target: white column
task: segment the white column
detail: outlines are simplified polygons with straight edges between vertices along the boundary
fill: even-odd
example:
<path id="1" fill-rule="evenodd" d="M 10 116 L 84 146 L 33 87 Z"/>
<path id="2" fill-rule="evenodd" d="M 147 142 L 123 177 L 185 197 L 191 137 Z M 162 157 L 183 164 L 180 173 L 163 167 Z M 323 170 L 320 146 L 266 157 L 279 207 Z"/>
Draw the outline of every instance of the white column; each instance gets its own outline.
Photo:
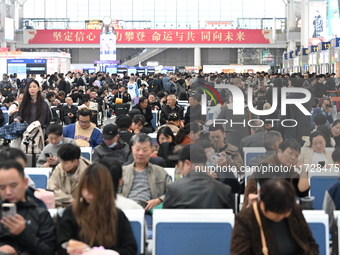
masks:
<path id="1" fill-rule="evenodd" d="M 305 48 L 307 48 L 309 43 L 308 42 L 308 38 L 309 38 L 308 34 L 309 28 L 309 16 L 308 18 L 309 12 L 309 0 L 301 0 L 301 46 Z"/>
<path id="2" fill-rule="evenodd" d="M 291 40 L 290 42 L 289 40 L 288 49 L 288 53 L 291 51 L 295 51 L 296 49 L 296 41 Z"/>
<path id="3" fill-rule="evenodd" d="M 1 28 L 4 32 L 4 24 L 6 23 L 4 23 L 6 15 L 6 1 L 4 0 L 0 0 L 1 2 L 0 1 L 0 6 L 1 10 L 0 8 L 1 16 L 0 14 L 1 20 L 1 25 L 0 30 Z"/>
<path id="4" fill-rule="evenodd" d="M 194 50 L 194 66 L 201 66 L 201 48 L 197 47 L 195 47 Z"/>
<path id="5" fill-rule="evenodd" d="M 286 4 L 288 4 L 289 20 L 289 30 L 294 29 L 296 28 L 296 24 L 295 7 L 295 2 L 291 0 Z"/>

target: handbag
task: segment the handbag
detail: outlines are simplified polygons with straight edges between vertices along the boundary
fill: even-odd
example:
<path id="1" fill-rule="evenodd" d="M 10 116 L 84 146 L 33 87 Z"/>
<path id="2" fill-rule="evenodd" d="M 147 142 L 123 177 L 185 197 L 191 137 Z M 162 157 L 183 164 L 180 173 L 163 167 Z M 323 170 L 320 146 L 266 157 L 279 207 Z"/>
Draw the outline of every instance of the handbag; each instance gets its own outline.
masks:
<path id="1" fill-rule="evenodd" d="M 264 255 L 268 255 L 268 250 L 264 233 L 262 226 L 262 224 L 259 213 L 258 209 L 257 202 L 254 202 L 253 205 L 253 207 L 256 219 L 258 224 L 260 228 L 261 238 L 262 248 L 262 252 Z"/>

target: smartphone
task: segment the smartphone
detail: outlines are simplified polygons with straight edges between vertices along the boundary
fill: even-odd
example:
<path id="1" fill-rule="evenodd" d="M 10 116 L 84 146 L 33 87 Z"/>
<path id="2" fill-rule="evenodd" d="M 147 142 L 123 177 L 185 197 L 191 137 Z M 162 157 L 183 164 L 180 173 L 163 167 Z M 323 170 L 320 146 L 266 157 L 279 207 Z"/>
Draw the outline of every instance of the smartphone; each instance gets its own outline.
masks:
<path id="1" fill-rule="evenodd" d="M 51 158 L 53 157 L 52 153 L 45 153 L 45 157 L 48 158 L 52 157 Z"/>
<path id="2" fill-rule="evenodd" d="M 16 214 L 16 205 L 13 203 L 3 203 L 2 206 L 2 217 L 9 216 L 15 216 Z"/>
<path id="3" fill-rule="evenodd" d="M 325 161 L 320 161 L 319 160 L 318 165 L 320 165 L 320 167 L 324 167 L 325 165 Z"/>

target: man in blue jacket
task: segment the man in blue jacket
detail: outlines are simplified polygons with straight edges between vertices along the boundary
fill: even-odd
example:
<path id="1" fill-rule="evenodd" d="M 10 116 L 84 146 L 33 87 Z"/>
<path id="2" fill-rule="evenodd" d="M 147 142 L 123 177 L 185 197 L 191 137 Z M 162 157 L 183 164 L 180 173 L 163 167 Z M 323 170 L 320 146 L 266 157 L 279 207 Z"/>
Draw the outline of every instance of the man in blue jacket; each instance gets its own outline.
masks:
<path id="1" fill-rule="evenodd" d="M 102 140 L 100 137 L 102 133 L 100 129 L 97 128 L 95 124 L 91 122 L 92 112 L 89 108 L 83 108 L 78 111 L 77 116 L 77 123 L 70 124 L 64 127 L 63 133 L 64 137 L 68 137 L 74 139 L 79 147 L 91 147 L 93 148 L 100 144 Z"/>

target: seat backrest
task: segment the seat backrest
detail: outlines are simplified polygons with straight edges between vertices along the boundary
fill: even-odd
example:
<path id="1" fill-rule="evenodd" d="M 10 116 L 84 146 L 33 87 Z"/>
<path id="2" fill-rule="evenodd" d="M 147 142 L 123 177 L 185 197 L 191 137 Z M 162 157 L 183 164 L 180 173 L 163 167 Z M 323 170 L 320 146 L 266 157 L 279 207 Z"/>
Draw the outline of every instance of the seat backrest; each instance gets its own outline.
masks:
<path id="1" fill-rule="evenodd" d="M 137 255 L 144 254 L 144 235 L 145 233 L 144 228 L 145 230 L 144 224 L 145 220 L 144 219 L 145 211 L 142 209 L 126 209 L 122 211 L 124 212 L 124 213 L 128 219 L 136 241 L 137 243 Z"/>
<path id="2" fill-rule="evenodd" d="M 155 131 L 158 125 L 158 111 L 156 110 L 152 110 L 152 114 L 153 118 L 152 117 L 151 123 L 154 129 Z"/>
<path id="3" fill-rule="evenodd" d="M 157 144 L 157 133 L 149 133 L 148 135 L 152 140 L 153 144 Z"/>
<path id="4" fill-rule="evenodd" d="M 130 109 L 130 106 L 132 105 L 125 103 L 121 103 L 123 104 L 115 104 L 113 107 L 114 112 L 117 117 L 121 115 L 128 114 Z"/>
<path id="5" fill-rule="evenodd" d="M 251 159 L 266 152 L 266 149 L 263 147 L 245 147 L 243 148 L 244 156 L 244 165 L 247 166 L 248 166 Z"/>
<path id="6" fill-rule="evenodd" d="M 175 180 L 175 168 L 164 168 L 164 169 L 168 174 L 170 177 L 173 183 Z"/>
<path id="7" fill-rule="evenodd" d="M 5 124 L 9 124 L 9 111 L 7 110 L 3 110 L 2 113 L 3 111 L 4 121 L 2 124 L 2 126 L 7 125 Z"/>
<path id="8" fill-rule="evenodd" d="M 316 242 L 319 246 L 319 254 L 322 255 L 328 255 L 329 253 L 329 227 L 328 214 L 321 210 L 315 211 L 303 210 L 303 213 L 306 220 L 312 232 L 314 238 Z"/>
<path id="9" fill-rule="evenodd" d="M 38 188 L 43 188 L 43 189 L 47 188 L 47 183 L 50 176 L 52 172 L 52 168 L 44 168 L 30 167 L 26 167 L 24 170 L 27 175 L 29 175 L 33 182 L 35 183 L 37 189 Z"/>
<path id="10" fill-rule="evenodd" d="M 311 176 L 310 179 L 310 192 L 311 196 L 314 196 L 314 201 L 313 208 L 317 210 L 321 210 L 326 190 L 327 190 L 335 183 L 338 178 L 338 176 Z"/>
<path id="11" fill-rule="evenodd" d="M 153 236 L 154 240 L 153 245 L 153 254 L 171 255 L 176 254 L 193 254 L 197 255 L 216 254 L 229 254 L 232 231 L 234 223 L 234 215 L 232 210 L 224 209 L 167 209 L 163 209 L 161 210 L 155 210 L 153 216 Z"/>
<path id="12" fill-rule="evenodd" d="M 81 151 L 82 158 L 83 157 L 87 159 L 91 162 L 92 162 L 92 147 L 80 147 Z"/>
<path id="13" fill-rule="evenodd" d="M 339 254 L 340 235 L 339 233 L 340 227 L 340 210 L 337 210 L 333 212 L 335 224 L 331 227 L 333 227 L 333 230 L 332 235 L 333 233 L 332 240 L 332 254 Z"/>

